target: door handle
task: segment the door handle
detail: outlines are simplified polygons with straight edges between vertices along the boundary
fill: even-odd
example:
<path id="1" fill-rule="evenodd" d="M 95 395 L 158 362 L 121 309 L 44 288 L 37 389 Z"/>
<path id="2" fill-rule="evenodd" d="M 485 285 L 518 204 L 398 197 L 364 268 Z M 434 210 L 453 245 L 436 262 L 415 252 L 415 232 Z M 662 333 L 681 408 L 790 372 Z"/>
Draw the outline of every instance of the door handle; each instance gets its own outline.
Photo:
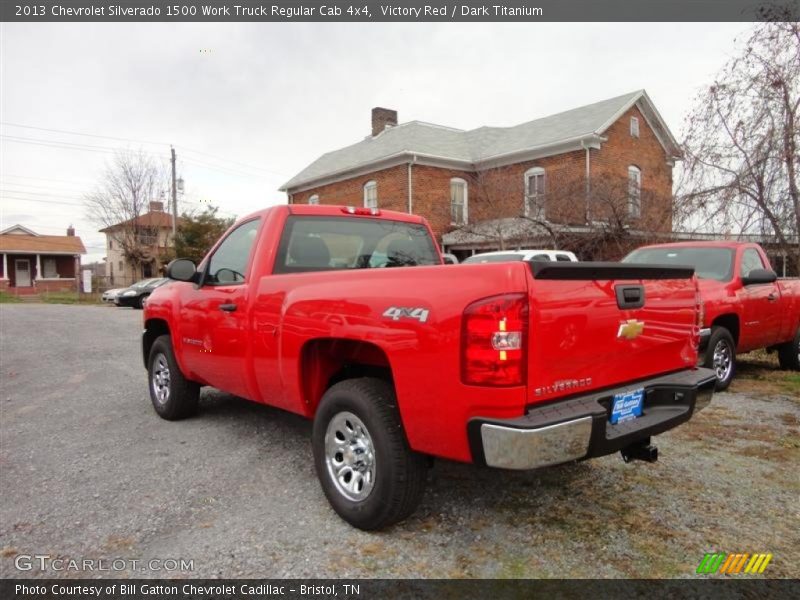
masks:
<path id="1" fill-rule="evenodd" d="M 777 296 L 775 292 L 773 292 L 769 294 L 767 298 L 769 302 L 774 302 L 777 300 Z"/>
<path id="2" fill-rule="evenodd" d="M 223 304 L 219 305 L 219 309 L 225 312 L 232 312 L 236 311 L 237 307 L 237 305 L 233 303 L 226 303 L 228 304 Z"/>

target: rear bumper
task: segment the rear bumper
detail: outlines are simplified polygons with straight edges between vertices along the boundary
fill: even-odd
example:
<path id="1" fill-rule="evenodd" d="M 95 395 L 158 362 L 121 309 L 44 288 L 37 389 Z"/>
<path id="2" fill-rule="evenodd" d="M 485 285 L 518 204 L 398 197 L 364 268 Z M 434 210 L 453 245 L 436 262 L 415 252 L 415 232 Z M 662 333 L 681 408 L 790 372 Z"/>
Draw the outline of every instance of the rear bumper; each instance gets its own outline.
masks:
<path id="1" fill-rule="evenodd" d="M 618 387 L 594 392 L 540 406 L 533 406 L 524 416 L 509 420 L 475 418 L 467 425 L 473 460 L 477 463 L 499 468 L 516 469 L 531 469 L 611 454 L 649 437 L 661 433 L 689 420 L 693 414 L 708 405 L 712 397 L 716 380 L 714 372 L 708 369 L 695 369 L 635 382 Z M 642 415 L 635 419 L 615 424 L 609 422 L 611 398 L 616 394 L 644 387 L 645 393 Z"/>

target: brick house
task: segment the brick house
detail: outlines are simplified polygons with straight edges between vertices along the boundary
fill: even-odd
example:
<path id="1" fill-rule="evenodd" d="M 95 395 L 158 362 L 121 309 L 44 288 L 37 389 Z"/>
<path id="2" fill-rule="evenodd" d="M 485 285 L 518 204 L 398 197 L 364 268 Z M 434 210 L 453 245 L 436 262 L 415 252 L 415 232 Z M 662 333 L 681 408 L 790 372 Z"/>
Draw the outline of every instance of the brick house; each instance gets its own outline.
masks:
<path id="1" fill-rule="evenodd" d="M 398 124 L 396 111 L 380 108 L 372 109 L 372 134 L 353 145 L 324 154 L 281 187 L 287 194 L 289 203 L 316 203 L 373 206 L 425 215 L 445 248 L 462 256 L 480 250 L 559 243 L 592 235 L 614 236 L 614 231 L 667 233 L 672 231 L 672 168 L 680 156 L 679 146 L 646 92 L 642 90 L 510 127 L 483 127 L 467 131 L 417 121 Z M 609 253 L 606 245 L 596 253 Z"/>
<path id="2" fill-rule="evenodd" d="M 24 226 L 17 224 L 0 232 L 0 251 L 2 258 L 0 277 L 0 289 L 18 295 L 36 294 L 45 291 L 65 291 L 78 289 L 81 255 L 87 252 L 80 237 L 75 235 L 75 230 L 71 225 L 66 231 L 66 236 L 41 235 Z"/>
<path id="3" fill-rule="evenodd" d="M 163 202 L 153 201 L 149 203 L 149 211 L 138 216 L 105 228 L 99 231 L 106 234 L 106 245 L 107 253 L 105 274 L 109 284 L 116 286 L 128 286 L 143 278 L 160 277 L 166 264 L 172 258 L 173 238 L 173 216 L 165 211 Z M 178 225 L 183 220 L 178 217 Z"/>

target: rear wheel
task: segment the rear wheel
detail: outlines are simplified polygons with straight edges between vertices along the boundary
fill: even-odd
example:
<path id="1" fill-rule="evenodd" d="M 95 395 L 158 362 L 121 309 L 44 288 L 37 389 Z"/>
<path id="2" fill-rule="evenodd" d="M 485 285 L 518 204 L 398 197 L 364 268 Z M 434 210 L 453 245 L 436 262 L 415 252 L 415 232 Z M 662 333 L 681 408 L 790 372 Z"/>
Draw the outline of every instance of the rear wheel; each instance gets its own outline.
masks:
<path id="1" fill-rule="evenodd" d="M 800 330 L 799 328 L 794 338 L 791 342 L 787 342 L 778 346 L 778 355 L 781 368 L 788 370 L 800 370 Z"/>
<path id="2" fill-rule="evenodd" d="M 337 383 L 324 394 L 315 417 L 312 438 L 316 471 L 324 493 L 334 510 L 346 521 L 358 529 L 371 530 L 383 528 L 403 520 L 415 510 L 423 494 L 426 478 L 427 462 L 426 457 L 411 450 L 404 434 L 393 387 L 382 379 L 360 378 Z"/>
<path id="3" fill-rule="evenodd" d="M 715 326 L 711 329 L 711 334 L 705 356 L 704 366 L 714 370 L 717 376 L 717 382 L 715 388 L 718 391 L 722 391 L 728 388 L 734 376 L 736 367 L 735 356 L 736 356 L 735 343 L 732 336 L 728 330 L 723 327 Z"/>
<path id="4" fill-rule="evenodd" d="M 148 373 L 150 394 L 152 403 L 158 415 L 167 420 L 178 420 L 190 416 L 196 412 L 199 400 L 200 385 L 185 378 L 179 368 L 172 349 L 171 339 L 169 335 L 162 335 L 155 340 L 151 348 L 148 361 Z"/>
<path id="5" fill-rule="evenodd" d="M 150 294 L 146 294 L 138 297 L 134 302 L 134 307 L 138 309 L 142 309 L 145 301 L 149 295 Z"/>

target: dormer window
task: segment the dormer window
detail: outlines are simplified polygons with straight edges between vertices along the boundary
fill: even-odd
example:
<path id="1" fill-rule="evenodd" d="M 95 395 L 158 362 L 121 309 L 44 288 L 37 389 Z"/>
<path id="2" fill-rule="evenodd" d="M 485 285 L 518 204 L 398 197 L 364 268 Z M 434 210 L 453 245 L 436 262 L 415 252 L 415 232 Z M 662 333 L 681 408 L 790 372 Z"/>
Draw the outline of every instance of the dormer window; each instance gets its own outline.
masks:
<path id="1" fill-rule="evenodd" d="M 630 122 L 630 134 L 632 137 L 639 138 L 640 134 L 639 129 L 639 121 L 637 117 L 631 117 Z"/>

